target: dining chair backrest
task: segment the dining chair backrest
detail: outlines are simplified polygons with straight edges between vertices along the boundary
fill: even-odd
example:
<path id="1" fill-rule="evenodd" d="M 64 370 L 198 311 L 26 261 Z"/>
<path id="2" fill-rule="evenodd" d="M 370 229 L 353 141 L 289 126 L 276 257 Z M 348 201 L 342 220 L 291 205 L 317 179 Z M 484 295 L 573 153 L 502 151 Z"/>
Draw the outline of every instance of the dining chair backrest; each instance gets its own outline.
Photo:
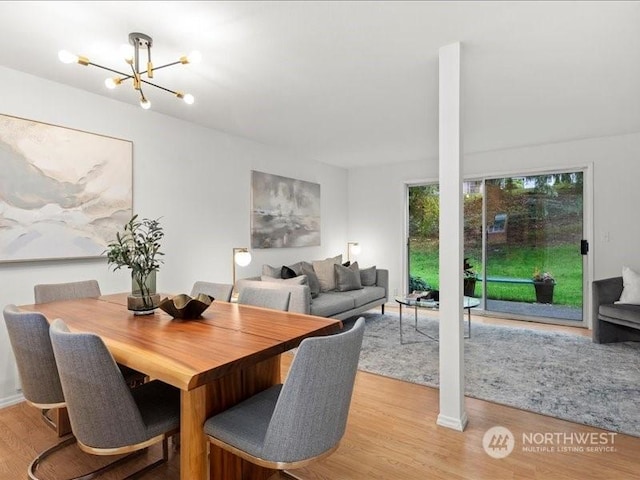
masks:
<path id="1" fill-rule="evenodd" d="M 69 413 L 72 429 L 79 442 L 95 448 L 116 448 L 139 443 L 147 439 L 144 421 L 131 393 L 116 363 L 100 337 L 90 333 L 71 333 L 60 318 L 52 323 L 50 330 L 51 340 Z"/>
<path id="2" fill-rule="evenodd" d="M 34 295 L 36 304 L 52 302 L 53 301 L 67 300 L 81 298 L 98 297 L 102 294 L 97 280 L 88 280 L 84 281 L 62 283 L 50 284 L 38 284 L 34 286 Z"/>
<path id="3" fill-rule="evenodd" d="M 201 281 L 196 281 L 194 284 L 191 292 L 191 296 L 194 297 L 199 294 L 205 294 L 211 296 L 216 300 L 228 302 L 231 300 L 233 285 L 229 284 L 216 283 Z"/>
<path id="4" fill-rule="evenodd" d="M 42 313 L 21 311 L 14 305 L 9 305 L 4 308 L 3 313 L 11 345 L 15 356 L 22 389 L 25 399 L 37 407 L 45 409 L 64 406 L 65 401 L 49 334 L 49 324 Z"/>
<path id="5" fill-rule="evenodd" d="M 350 330 L 339 334 L 305 339 L 299 347 L 281 391 L 265 435 L 263 451 L 264 458 L 273 459 L 283 462 L 291 462 L 319 455 L 336 445 L 344 435 L 364 332 L 365 322 L 361 316 Z"/>
<path id="6" fill-rule="evenodd" d="M 336 450 L 345 431 L 364 332 L 364 318 L 360 317 L 351 329 L 339 334 L 308 338 L 302 341 L 296 353 L 284 384 L 272 385 L 237 404 L 207 419 L 203 428 L 211 445 L 230 452 L 261 467 L 280 470 L 301 468 L 328 456 Z"/>
<path id="7" fill-rule="evenodd" d="M 245 287 L 240 290 L 237 303 L 285 311 L 288 311 L 290 296 L 290 291 L 263 288 Z"/>

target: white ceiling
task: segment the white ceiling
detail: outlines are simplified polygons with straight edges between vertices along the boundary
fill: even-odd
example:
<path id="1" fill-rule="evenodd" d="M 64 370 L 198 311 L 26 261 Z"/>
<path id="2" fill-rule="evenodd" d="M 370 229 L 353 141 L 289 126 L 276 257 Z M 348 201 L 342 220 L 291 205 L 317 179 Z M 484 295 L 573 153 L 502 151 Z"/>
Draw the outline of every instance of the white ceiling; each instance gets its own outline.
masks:
<path id="1" fill-rule="evenodd" d="M 483 2 L 320 1 L 314 2 L 0 2 L 0 7 L 0 64 L 134 105 L 139 100 L 129 85 L 110 92 L 104 86 L 105 73 L 97 68 L 63 64 L 56 59 L 58 50 L 65 48 L 106 66 L 127 70 L 117 51 L 127 41 L 129 32 L 139 31 L 154 37 L 153 58 L 155 65 L 169 62 L 195 48 L 201 51 L 204 60 L 198 65 L 178 66 L 157 72 L 155 81 L 164 86 L 193 93 L 197 103 L 190 107 L 166 93 L 148 87 L 146 93 L 154 110 L 195 123 L 279 147 L 322 162 L 347 167 L 435 158 L 438 150 L 438 48 L 459 40 L 462 44 L 464 151 L 473 152 L 640 131 L 640 2 Z"/>

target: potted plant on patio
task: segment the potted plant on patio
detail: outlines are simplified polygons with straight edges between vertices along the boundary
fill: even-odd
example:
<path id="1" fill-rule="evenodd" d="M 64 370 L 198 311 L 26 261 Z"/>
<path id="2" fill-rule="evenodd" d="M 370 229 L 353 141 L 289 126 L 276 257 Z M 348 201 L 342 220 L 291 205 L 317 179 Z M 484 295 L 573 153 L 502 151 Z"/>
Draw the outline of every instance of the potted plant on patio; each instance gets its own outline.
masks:
<path id="1" fill-rule="evenodd" d="M 536 295 L 536 302 L 540 303 L 553 304 L 553 294 L 555 283 L 556 283 L 554 278 L 550 272 L 541 272 L 537 267 L 533 273 L 532 279 L 533 279 Z"/>
<path id="2" fill-rule="evenodd" d="M 473 297 L 474 295 L 476 282 L 478 277 L 477 274 L 470 263 L 468 258 L 464 258 L 463 272 L 464 276 L 464 296 Z"/>
<path id="3" fill-rule="evenodd" d="M 123 232 L 116 232 L 116 240 L 108 244 L 106 252 L 109 265 L 113 266 L 114 271 L 127 266 L 131 271 L 132 283 L 132 293 L 128 298 L 128 309 L 139 315 L 152 313 L 160 301 L 160 296 L 156 292 L 155 277 L 162 261 L 158 257 L 164 254 L 160 251 L 160 242 L 164 235 L 163 230 L 158 220 L 145 219 L 139 220 L 135 214 L 123 228 Z"/>

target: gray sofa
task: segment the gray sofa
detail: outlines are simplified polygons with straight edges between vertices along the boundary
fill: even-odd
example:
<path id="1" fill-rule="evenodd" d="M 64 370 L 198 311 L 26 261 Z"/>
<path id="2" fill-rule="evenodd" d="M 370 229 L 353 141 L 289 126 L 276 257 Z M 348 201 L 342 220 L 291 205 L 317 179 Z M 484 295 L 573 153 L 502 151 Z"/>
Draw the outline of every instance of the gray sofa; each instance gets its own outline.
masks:
<path id="1" fill-rule="evenodd" d="M 623 288 L 623 279 L 621 276 L 593 281 L 592 287 L 593 315 L 592 335 L 593 343 L 608 343 L 630 341 L 640 341 L 640 305 L 630 304 L 615 304 L 620 298 Z"/>
<path id="2" fill-rule="evenodd" d="M 315 298 L 311 298 L 311 291 L 309 285 L 297 285 L 267 281 L 262 281 L 260 276 L 238 280 L 237 285 L 238 292 L 247 287 L 283 289 L 291 293 L 289 305 L 289 311 L 343 320 L 360 314 L 375 307 L 380 306 L 384 314 L 384 306 L 388 299 L 388 269 L 376 269 L 376 280 L 375 285 L 364 287 L 360 289 L 348 291 L 332 291 L 320 292 Z"/>

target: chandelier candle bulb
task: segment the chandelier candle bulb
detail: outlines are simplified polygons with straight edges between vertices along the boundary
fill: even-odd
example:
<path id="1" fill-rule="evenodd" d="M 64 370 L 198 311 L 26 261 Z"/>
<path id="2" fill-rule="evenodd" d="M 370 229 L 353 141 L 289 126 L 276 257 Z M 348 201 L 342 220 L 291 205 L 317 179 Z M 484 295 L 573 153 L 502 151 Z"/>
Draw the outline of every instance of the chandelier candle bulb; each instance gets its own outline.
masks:
<path id="1" fill-rule="evenodd" d="M 78 62 L 78 56 L 73 54 L 70 52 L 66 50 L 61 50 L 58 54 L 59 59 L 62 63 L 69 64 Z"/>
<path id="2" fill-rule="evenodd" d="M 115 89 L 116 87 L 117 86 L 121 84 L 122 80 L 118 77 L 112 77 L 114 78 L 109 78 L 105 79 L 105 86 L 109 89 Z"/>

